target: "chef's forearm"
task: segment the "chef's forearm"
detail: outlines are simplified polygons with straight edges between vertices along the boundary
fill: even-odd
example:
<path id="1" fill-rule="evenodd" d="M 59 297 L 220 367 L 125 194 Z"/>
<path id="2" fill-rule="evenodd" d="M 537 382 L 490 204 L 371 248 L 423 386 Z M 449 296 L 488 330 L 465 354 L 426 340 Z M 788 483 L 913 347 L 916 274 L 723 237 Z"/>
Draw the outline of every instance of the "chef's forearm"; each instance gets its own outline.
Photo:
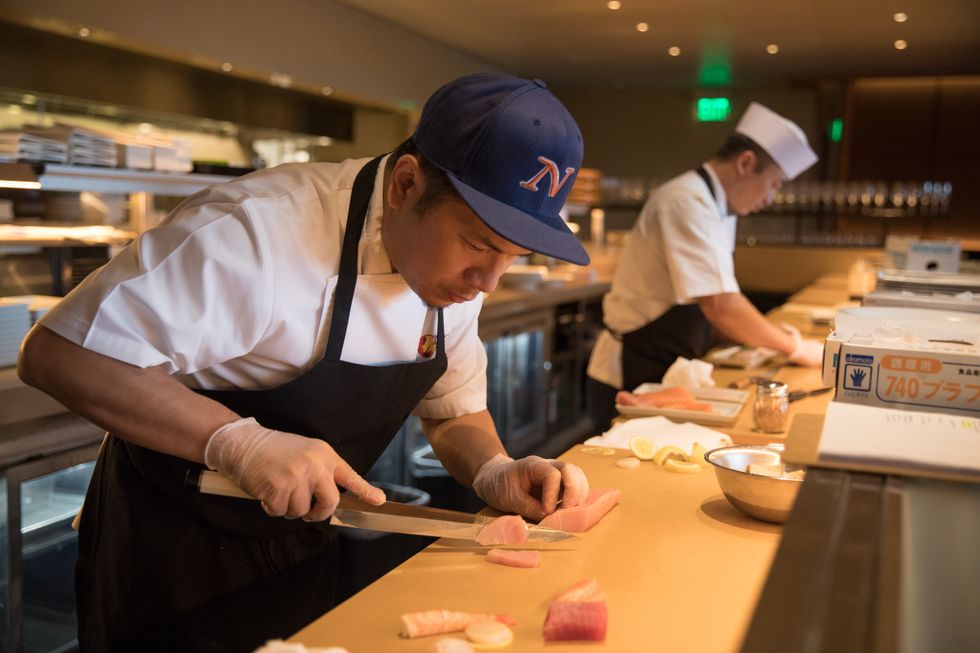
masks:
<path id="1" fill-rule="evenodd" d="M 203 452 L 209 436 L 220 426 L 238 419 L 238 415 L 216 402 L 195 393 L 174 379 L 161 368 L 139 368 L 85 349 L 43 327 L 36 327 L 24 342 L 17 371 L 23 381 L 49 394 L 77 414 L 122 438 L 147 448 L 203 463 Z"/>
<path id="2" fill-rule="evenodd" d="M 697 299 L 700 307 L 711 325 L 727 338 L 735 342 L 748 345 L 766 347 L 787 354 L 792 353 L 795 347 L 795 343 L 792 337 L 766 319 L 742 293 L 726 293 Z"/>
<path id="3" fill-rule="evenodd" d="M 444 420 L 421 419 L 423 430 L 434 451 L 448 472 L 458 481 L 469 487 L 482 464 L 497 454 L 505 452 L 489 412 L 484 410 L 480 412 Z"/>

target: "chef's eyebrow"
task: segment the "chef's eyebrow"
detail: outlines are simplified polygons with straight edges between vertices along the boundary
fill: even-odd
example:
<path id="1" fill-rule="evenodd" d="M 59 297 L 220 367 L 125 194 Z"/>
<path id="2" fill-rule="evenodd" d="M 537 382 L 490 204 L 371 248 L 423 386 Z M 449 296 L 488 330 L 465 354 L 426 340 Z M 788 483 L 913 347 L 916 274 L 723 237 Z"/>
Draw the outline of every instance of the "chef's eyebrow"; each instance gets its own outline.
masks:
<path id="1" fill-rule="evenodd" d="M 483 235 L 478 235 L 474 237 L 479 243 L 487 247 L 500 254 L 514 255 L 516 254 L 508 254 L 495 245 L 489 238 Z M 527 250 L 515 255 L 517 256 L 528 256 L 534 252 Z"/>

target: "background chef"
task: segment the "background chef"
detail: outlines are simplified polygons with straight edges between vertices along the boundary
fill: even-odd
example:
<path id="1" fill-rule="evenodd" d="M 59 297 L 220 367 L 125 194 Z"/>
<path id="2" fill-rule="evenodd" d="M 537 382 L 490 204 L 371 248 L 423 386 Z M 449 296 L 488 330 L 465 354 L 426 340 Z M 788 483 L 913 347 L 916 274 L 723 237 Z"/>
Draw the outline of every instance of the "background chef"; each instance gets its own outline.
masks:
<path id="1" fill-rule="evenodd" d="M 78 576 L 79 639 L 83 650 L 250 651 L 269 638 L 287 636 L 331 607 L 336 563 L 336 534 L 325 524 L 343 488 L 375 504 L 385 496 L 362 478 L 411 411 L 420 417 L 427 438 L 446 469 L 495 508 L 537 519 L 554 510 L 560 492 L 565 506 L 583 501 L 589 486 L 579 467 L 532 456 L 515 461 L 507 457 L 486 408 L 486 356 L 476 330 L 482 299 L 515 257 L 537 252 L 583 265 L 589 257 L 558 215 L 581 163 L 583 142 L 576 123 L 543 83 L 498 75 L 471 75 L 449 83 L 428 99 L 413 137 L 391 154 L 370 160 L 285 165 L 202 191 L 183 202 L 159 228 L 147 232 L 52 309 L 26 340 L 19 367 L 21 377 L 109 431 L 88 491 L 81 523 Z M 203 495 L 184 489 L 183 478 L 205 464 L 231 477 L 260 502 Z"/>
<path id="2" fill-rule="evenodd" d="M 703 356 L 713 344 L 714 331 L 737 343 L 766 347 L 786 354 L 791 362 L 811 366 L 820 365 L 822 343 L 803 339 L 795 328 L 773 326 L 741 293 L 734 274 L 733 257 L 737 214 L 748 214 L 766 207 L 783 183 L 799 175 L 818 160 L 799 126 L 754 101 L 736 126 L 735 131 L 710 161 L 663 184 L 649 197 L 629 235 L 617 266 L 610 292 L 603 299 L 605 329 L 599 335 L 587 368 L 589 403 L 596 431 L 604 431 L 615 415 L 614 396 L 619 389 L 632 390 L 642 382 L 658 382 L 677 357 L 693 358 Z"/>

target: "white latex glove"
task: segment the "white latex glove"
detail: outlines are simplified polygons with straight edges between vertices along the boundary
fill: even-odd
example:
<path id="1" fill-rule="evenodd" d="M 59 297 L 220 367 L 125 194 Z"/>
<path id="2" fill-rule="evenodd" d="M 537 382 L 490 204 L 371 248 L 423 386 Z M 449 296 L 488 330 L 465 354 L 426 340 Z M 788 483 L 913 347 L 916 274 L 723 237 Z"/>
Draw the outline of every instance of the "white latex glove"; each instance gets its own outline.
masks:
<path id="1" fill-rule="evenodd" d="M 492 507 L 505 512 L 517 513 L 536 522 L 555 511 L 560 493 L 563 507 L 572 507 L 585 502 L 589 492 L 588 480 L 581 468 L 565 462 L 533 456 L 515 460 L 502 454 L 498 454 L 482 465 L 473 482 L 473 488 L 477 495 Z"/>
<path id="2" fill-rule="evenodd" d="M 787 357 L 790 362 L 801 366 L 810 367 L 820 367 L 822 363 L 824 350 L 824 342 L 812 339 L 804 339 L 797 328 L 789 324 L 780 324 L 783 331 L 789 334 L 794 339 L 794 349 Z"/>
<path id="3" fill-rule="evenodd" d="M 205 449 L 205 463 L 234 480 L 241 488 L 261 501 L 266 512 L 273 517 L 302 518 L 307 521 L 323 521 L 332 514 L 339 500 L 339 485 L 371 504 L 379 505 L 386 500 L 383 491 L 371 485 L 351 468 L 330 445 L 321 440 L 265 428 L 253 418 L 245 418 L 222 426 L 211 435 Z"/>

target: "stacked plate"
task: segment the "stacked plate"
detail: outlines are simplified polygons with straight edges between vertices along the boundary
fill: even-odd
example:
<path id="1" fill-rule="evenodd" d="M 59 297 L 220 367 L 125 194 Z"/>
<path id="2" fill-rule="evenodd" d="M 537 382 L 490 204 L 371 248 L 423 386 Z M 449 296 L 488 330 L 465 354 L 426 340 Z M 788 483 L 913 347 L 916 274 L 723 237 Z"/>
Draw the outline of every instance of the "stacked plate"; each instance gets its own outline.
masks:
<path id="1" fill-rule="evenodd" d="M 0 368 L 16 364 L 19 348 L 31 325 L 31 318 L 27 303 L 12 303 L 0 303 Z"/>

